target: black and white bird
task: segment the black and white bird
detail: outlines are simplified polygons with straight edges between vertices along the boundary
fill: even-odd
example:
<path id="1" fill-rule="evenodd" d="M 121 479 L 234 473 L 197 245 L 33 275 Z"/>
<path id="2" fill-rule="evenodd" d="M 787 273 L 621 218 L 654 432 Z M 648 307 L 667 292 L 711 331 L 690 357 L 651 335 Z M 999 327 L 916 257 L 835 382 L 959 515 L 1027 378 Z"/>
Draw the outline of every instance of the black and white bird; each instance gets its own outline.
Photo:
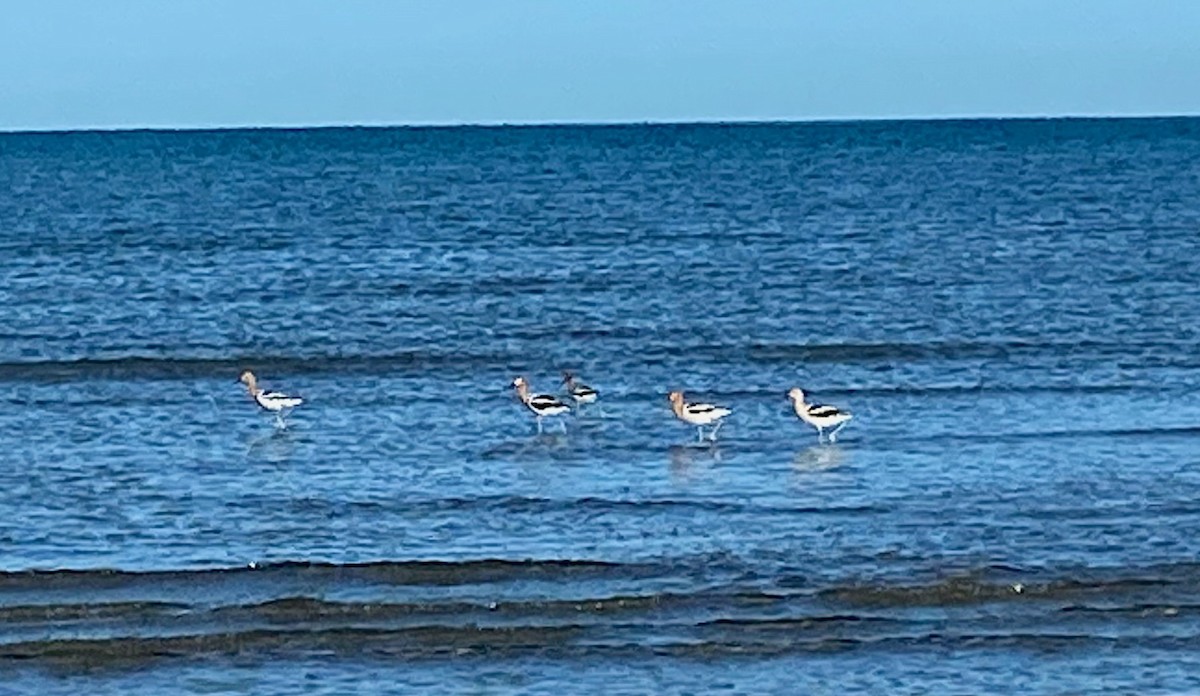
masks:
<path id="1" fill-rule="evenodd" d="M 852 414 L 832 406 L 806 403 L 804 392 L 798 388 L 793 388 L 788 392 L 788 396 L 791 400 L 796 414 L 801 420 L 817 429 L 819 442 L 824 439 L 824 429 L 833 428 L 829 436 L 829 442 L 836 442 L 837 433 L 853 418 Z"/>
<path id="2" fill-rule="evenodd" d="M 256 377 L 252 372 L 247 370 L 242 373 L 239 379 L 241 383 L 245 384 L 250 395 L 259 406 L 264 410 L 274 413 L 276 426 L 280 428 L 286 428 L 284 417 L 293 409 L 302 404 L 304 400 L 300 397 L 287 395 L 279 392 L 269 392 L 259 388 Z"/>
<path id="3" fill-rule="evenodd" d="M 543 432 L 543 418 L 562 415 L 570 412 L 570 407 L 552 395 L 542 394 L 531 394 L 526 380 L 522 377 L 517 377 L 512 384 L 523 404 L 535 415 L 539 434 Z M 567 431 L 564 423 L 560 422 L 563 432 Z"/>
<path id="4" fill-rule="evenodd" d="M 715 423 L 708 437 L 710 441 L 715 441 L 717 432 L 722 424 L 722 419 L 733 412 L 729 409 L 705 403 L 685 403 L 683 392 L 679 391 L 674 391 L 669 394 L 669 399 L 675 416 L 681 420 L 697 427 L 698 441 L 704 439 L 703 427 Z"/>
<path id="5" fill-rule="evenodd" d="M 578 381 L 575 375 L 569 371 L 563 371 L 563 384 L 567 387 L 567 392 L 575 402 L 577 407 L 588 404 L 594 403 L 598 397 L 598 391 L 589 386 Z"/>

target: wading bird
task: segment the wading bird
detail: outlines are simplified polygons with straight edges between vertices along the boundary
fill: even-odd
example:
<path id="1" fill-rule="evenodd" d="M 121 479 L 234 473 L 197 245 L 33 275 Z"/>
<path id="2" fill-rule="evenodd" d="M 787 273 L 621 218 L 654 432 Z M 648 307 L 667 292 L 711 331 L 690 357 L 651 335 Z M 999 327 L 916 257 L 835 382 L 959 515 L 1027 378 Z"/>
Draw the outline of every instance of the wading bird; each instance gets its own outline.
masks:
<path id="1" fill-rule="evenodd" d="M 278 392 L 269 392 L 259 388 L 256 377 L 252 372 L 247 370 L 241 374 L 239 381 L 246 386 L 250 395 L 259 406 L 264 410 L 274 413 L 277 428 L 286 428 L 284 417 L 293 409 L 303 403 L 303 398 L 296 396 L 291 396 Z"/>
<path id="2" fill-rule="evenodd" d="M 704 403 L 686 403 L 682 391 L 674 391 L 669 394 L 669 399 L 675 416 L 681 420 L 697 427 L 698 441 L 704 440 L 703 427 L 714 423 L 716 424 L 708 435 L 709 441 L 715 441 L 717 433 L 721 426 L 723 418 L 730 415 L 732 411 L 726 408 Z"/>

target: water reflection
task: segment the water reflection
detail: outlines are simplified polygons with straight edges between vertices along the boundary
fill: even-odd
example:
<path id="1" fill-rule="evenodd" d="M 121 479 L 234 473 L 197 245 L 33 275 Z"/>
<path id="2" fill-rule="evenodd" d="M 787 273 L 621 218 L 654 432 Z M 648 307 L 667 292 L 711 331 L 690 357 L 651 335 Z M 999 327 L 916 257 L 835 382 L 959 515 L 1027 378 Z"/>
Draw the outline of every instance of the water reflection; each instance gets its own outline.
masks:
<path id="1" fill-rule="evenodd" d="M 562 451 L 566 448 L 570 438 L 565 434 L 561 433 L 542 432 L 520 440 L 512 440 L 495 444 L 484 451 L 483 456 L 488 458 Z"/>
<path id="2" fill-rule="evenodd" d="M 792 462 L 793 468 L 798 472 L 810 472 L 825 471 L 835 469 L 843 465 L 846 459 L 846 452 L 840 446 L 830 443 L 816 445 L 799 450 L 794 456 Z"/>
<path id="3" fill-rule="evenodd" d="M 274 429 L 268 433 L 247 438 L 247 457 L 255 460 L 273 463 L 287 463 L 295 453 L 298 438 L 294 431 L 289 429 Z"/>
<path id="4" fill-rule="evenodd" d="M 674 445 L 669 448 L 670 469 L 672 476 L 680 478 L 688 478 L 720 462 L 722 457 L 722 450 L 716 442 L 706 442 L 682 445 Z"/>

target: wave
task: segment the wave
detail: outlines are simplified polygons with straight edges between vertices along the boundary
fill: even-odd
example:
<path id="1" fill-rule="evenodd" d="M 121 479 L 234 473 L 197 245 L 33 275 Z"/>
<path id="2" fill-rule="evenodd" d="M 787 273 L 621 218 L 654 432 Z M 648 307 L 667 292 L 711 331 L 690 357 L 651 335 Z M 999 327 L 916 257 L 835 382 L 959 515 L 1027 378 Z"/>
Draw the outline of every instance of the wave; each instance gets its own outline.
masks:
<path id="1" fill-rule="evenodd" d="M 997 563 L 925 583 L 897 584 L 872 580 L 823 586 L 793 582 L 792 565 L 768 567 L 727 553 L 712 553 L 629 562 L 582 559 L 500 559 L 377 561 L 342 563 L 314 561 L 285 561 L 195 569 L 33 569 L 0 571 L 0 617 L 14 608 L 5 606 L 3 593 L 35 594 L 39 592 L 123 590 L 177 583 L 191 587 L 208 587 L 220 580 L 254 580 L 261 588 L 306 586 L 336 587 L 390 586 L 439 587 L 536 581 L 555 582 L 567 587 L 596 580 L 668 580 L 683 575 L 705 587 L 705 596 L 768 602 L 799 593 L 848 606 L 924 607 L 985 603 L 999 599 L 1066 598 L 1078 595 L 1107 596 L 1166 587 L 1200 595 L 1200 563 L 1183 562 L 1127 569 L 1086 569 L 1058 572 Z M 108 611 L 177 610 L 177 603 L 131 601 L 104 605 Z M 753 587 L 706 585 L 706 579 L 737 577 L 756 579 Z M 58 605 L 60 611 L 87 615 L 92 605 Z M 585 602 L 632 602 L 641 595 L 624 595 Z M 559 600 L 549 595 L 544 606 Z M 668 592 L 654 601 L 675 597 Z M 782 594 L 767 590 L 774 585 Z M 606 506 L 613 501 L 597 500 Z"/>
<path id="2" fill-rule="evenodd" d="M 529 656 L 562 660 L 572 659 L 665 656 L 694 658 L 771 656 L 809 653 L 870 652 L 874 653 L 927 648 L 957 651 L 1007 649 L 1073 651 L 1123 647 L 1189 653 L 1200 647 L 1200 635 L 1116 635 L 1092 632 L 1014 631 L 1001 633 L 964 631 L 895 631 L 879 635 L 851 636 L 811 629 L 831 625 L 821 620 L 813 623 L 746 625 L 747 630 L 731 631 L 732 626 L 722 626 L 696 636 L 677 635 L 639 642 L 631 632 L 602 635 L 576 625 L 523 627 L 425 626 L 403 629 L 344 628 L 312 630 L 282 630 L 262 629 L 234 632 L 145 638 L 59 639 L 35 640 L 0 645 L 0 665 L 18 662 L 52 664 L 56 669 L 137 668 L 156 661 L 205 657 L 234 657 L 245 660 L 301 659 L 314 656 L 372 660 L 496 659 Z"/>
<path id="3" fill-rule="evenodd" d="M 456 601 L 388 602 L 333 601 L 307 596 L 282 598 L 260 603 L 216 608 L 214 614 L 247 618 L 261 618 L 276 622 L 310 623 L 328 620 L 374 622 L 417 616 L 425 617 L 436 616 L 479 619 L 482 615 L 493 621 L 520 618 L 545 621 L 570 616 L 573 620 L 650 612 L 660 615 L 664 612 L 683 610 L 704 610 L 733 611 L 783 605 L 799 595 L 746 591 L 732 591 L 719 587 L 690 593 L 670 592 L 643 594 L 627 594 L 569 599 L 529 599 L 477 602 Z M 714 624 L 735 619 L 717 619 Z"/>
<path id="4" fill-rule="evenodd" d="M 248 355 L 225 358 L 130 356 L 111 358 L 87 358 L 59 360 L 0 362 L 0 381 L 35 381 L 52 382 L 63 381 L 151 379 L 155 380 L 184 379 L 231 375 L 231 383 L 241 370 L 268 367 L 273 371 L 296 374 L 351 373 L 365 374 L 419 372 L 435 369 L 464 369 L 479 365 L 502 366 L 510 364 L 514 359 L 506 354 L 405 351 L 385 355 L 363 356 L 327 356 L 305 357 L 282 355 Z"/>
<path id="5" fill-rule="evenodd" d="M 1044 357 L 1083 356 L 1098 359 L 1124 360 L 1134 356 L 1147 356 L 1179 366 L 1195 366 L 1194 360 L 1184 357 L 1200 353 L 1200 345 L 1156 342 L 1130 343 L 1087 341 L 1075 343 L 1016 341 L 790 344 L 693 342 L 680 345 L 677 336 L 650 334 L 641 329 L 615 327 L 607 329 L 556 329 L 528 336 L 514 335 L 513 340 L 557 339 L 645 339 L 645 344 L 636 353 L 637 359 L 651 364 L 687 353 L 691 358 L 764 364 L 913 362 Z M 521 352 L 407 350 L 375 355 L 325 355 L 249 354 L 226 357 L 130 355 L 112 357 L 9 361 L 0 362 L 0 381 L 74 381 L 86 379 L 184 379 L 234 374 L 243 369 L 269 366 L 273 371 L 297 374 L 342 373 L 368 374 L 418 372 L 431 370 L 522 369 L 528 358 Z M 951 385 L 931 389 L 970 392 L 992 388 L 1008 391 L 1056 389 L 1105 391 L 1128 389 L 1126 385 L 1029 386 Z M 925 388 L 904 387 L 884 388 L 879 393 L 923 393 Z"/>
<path id="6" fill-rule="evenodd" d="M 1147 602 L 1128 605 L 1108 606 L 1080 605 L 1071 605 L 1063 607 L 1058 611 L 1069 614 L 1094 615 L 1106 617 L 1127 616 L 1147 618 L 1154 617 L 1174 617 L 1186 614 L 1194 615 L 1200 613 L 1200 604 L 1192 603 L 1173 603 Z"/>
<path id="7" fill-rule="evenodd" d="M 656 565 L 583 560 L 518 560 L 482 559 L 462 561 L 377 561 L 357 563 L 340 563 L 289 561 L 242 566 L 192 570 L 154 570 L 142 571 L 107 569 L 65 569 L 9 571 L 0 572 L 0 591 L 29 591 L 59 589 L 99 589 L 143 583 L 151 585 L 171 581 L 192 583 L 209 582 L 215 579 L 253 577 L 265 584 L 290 579 L 300 579 L 308 581 L 359 582 L 393 585 L 459 585 L 541 578 L 572 579 L 582 576 L 639 576 L 659 571 Z"/>
<path id="8" fill-rule="evenodd" d="M 561 615 L 575 616 L 592 614 L 609 616 L 620 611 L 631 612 L 679 606 L 694 605 L 707 599 L 692 594 L 663 594 L 615 596 L 593 599 L 524 600 L 480 603 L 476 602 L 336 602 L 313 597 L 288 597 L 255 604 L 218 608 L 217 613 L 268 619 L 274 622 L 307 622 L 332 619 L 356 621 L 378 621 L 415 615 L 428 616 L 467 616 L 474 613 L 483 613 L 496 617 L 526 616 L 549 617 Z"/>
<path id="9" fill-rule="evenodd" d="M 863 624 L 892 625 L 900 625 L 901 621 L 885 617 L 850 614 L 825 615 L 762 619 L 754 618 L 737 619 L 724 618 L 703 622 L 698 625 L 705 626 L 732 628 L 757 631 L 762 630 L 776 631 L 838 626 L 855 626 Z"/>
<path id="10" fill-rule="evenodd" d="M 1078 355 L 1124 360 L 1134 356 L 1149 354 L 1166 357 L 1195 355 L 1200 345 L 1184 342 L 1124 342 L 1091 340 L 1072 342 L 1021 340 L 995 341 L 938 341 L 924 342 L 805 344 L 775 343 L 757 343 L 747 347 L 750 360 L 771 363 L 779 362 L 840 363 L 890 361 L 916 362 L 934 360 L 998 360 L 1047 356 L 1060 357 Z"/>
<path id="11" fill-rule="evenodd" d="M 220 633 L 157 637 L 129 637 L 94 639 L 56 639 L 29 641 L 0 645 L 0 661 L 48 660 L 57 663 L 72 663 L 90 665 L 110 663 L 137 663 L 169 658 L 219 654 L 240 656 L 319 653 L 328 654 L 364 653 L 409 657 L 462 656 L 467 652 L 547 646 L 563 643 L 580 633 L 577 627 L 499 627 L 493 628 L 424 626 L 406 629 L 339 628 L 316 630 L 276 630 L 262 629 Z"/>
<path id="12" fill-rule="evenodd" d="M 153 615 L 166 615 L 188 610 L 190 605 L 182 603 L 147 601 L 67 604 L 0 606 L 0 623 L 56 622 L 79 620 L 125 618 L 143 618 Z"/>
<path id="13" fill-rule="evenodd" d="M 881 608 L 944 607 L 975 605 L 1006 601 L 1028 601 L 1032 599 L 1063 599 L 1080 595 L 1095 596 L 1116 596 L 1148 588 L 1159 588 L 1182 583 L 1180 579 L 1152 575 L 1144 577 L 1123 577 L 1103 579 L 1061 579 L 1045 581 L 994 582 L 971 576 L 954 577 L 927 584 L 905 585 L 878 585 L 846 586 L 826 589 L 820 592 L 821 597 L 850 606 L 865 606 Z M 1200 573 L 1188 578 L 1196 591 L 1200 591 Z"/>
<path id="14" fill-rule="evenodd" d="M 178 602 L 141 601 L 70 604 L 18 605 L 0 607 L 0 623 L 15 624 L 103 621 L 122 619 L 148 626 L 156 621 L 186 619 L 192 622 L 258 622 L 313 625 L 347 622 L 358 624 L 389 622 L 401 619 L 455 618 L 476 623 L 528 619 L 542 622 L 560 618 L 611 617 L 622 613 L 655 612 L 720 607 L 724 610 L 751 609 L 787 603 L 794 595 L 753 592 L 732 593 L 718 590 L 690 593 L 663 593 L 615 595 L 594 598 L 556 599 L 520 599 L 493 601 L 436 600 L 403 602 L 375 601 L 335 601 L 313 596 L 288 596 L 256 603 L 221 605 L 207 607 Z"/>
<path id="15" fill-rule="evenodd" d="M 747 574 L 726 583 L 697 580 L 687 592 L 664 589 L 663 581 L 631 583 L 646 591 L 592 595 L 595 578 L 641 566 L 591 561 L 522 561 L 484 560 L 458 563 L 435 561 L 348 564 L 280 563 L 258 568 L 226 568 L 192 571 L 33 571 L 0 575 L 0 664 L 29 661 L 62 667 L 135 666 L 154 660 L 218 656 L 258 659 L 299 659 L 316 654 L 366 659 L 430 659 L 537 654 L 541 656 L 760 654 L 842 651 L 873 651 L 938 646 L 966 649 L 996 647 L 1075 649 L 1126 643 L 1192 650 L 1200 643 L 1200 564 L 1182 563 L 1134 569 L 1081 569 L 1054 577 L 1046 571 L 999 565 L 925 583 L 895 584 L 876 582 L 783 588 L 776 574 Z M 472 595 L 448 594 L 428 589 L 405 590 L 403 600 L 385 589 L 379 599 L 362 599 L 364 574 L 438 581 L 464 572 L 477 579 L 561 581 L 521 595 L 497 586 Z M 8 589 L 28 598 L 42 588 L 51 599 L 79 580 L 150 580 L 143 585 L 121 585 L 113 602 L 2 605 Z M 212 592 L 212 577 L 253 577 L 315 571 L 300 583 L 267 584 L 278 591 L 307 586 L 308 592 L 246 602 L 246 585 L 228 593 Z M 139 589 L 155 593 L 166 580 L 179 580 L 192 590 L 188 602 L 125 599 Z M 701 558 L 684 568 L 675 563 L 666 585 L 703 567 Z M 357 597 L 337 600 L 323 595 L 346 590 Z M 103 597 L 106 586 L 87 586 L 90 596 Z M 50 580 L 51 586 L 28 587 L 29 580 Z"/>

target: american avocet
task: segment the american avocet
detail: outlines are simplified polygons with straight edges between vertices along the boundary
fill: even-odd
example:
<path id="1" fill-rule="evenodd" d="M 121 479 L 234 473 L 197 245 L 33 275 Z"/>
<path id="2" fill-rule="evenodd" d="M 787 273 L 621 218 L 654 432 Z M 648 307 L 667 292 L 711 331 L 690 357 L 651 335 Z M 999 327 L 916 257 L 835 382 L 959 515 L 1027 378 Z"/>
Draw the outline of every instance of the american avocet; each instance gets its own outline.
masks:
<path id="1" fill-rule="evenodd" d="M 304 400 L 300 397 L 292 396 L 277 392 L 268 392 L 258 387 L 256 377 L 252 372 L 247 370 L 242 373 L 239 379 L 241 383 L 245 384 L 249 393 L 256 403 L 263 409 L 274 413 L 277 427 L 285 428 L 284 416 L 294 408 L 302 404 Z"/>
<path id="2" fill-rule="evenodd" d="M 708 436 L 710 440 L 715 441 L 717 432 L 720 428 L 724 417 L 730 415 L 732 411 L 726 408 L 704 403 L 685 403 L 682 391 L 674 391 L 669 394 L 669 399 L 675 416 L 681 420 L 697 427 L 698 440 L 703 440 L 703 426 L 717 423 Z"/>
<path id="3" fill-rule="evenodd" d="M 792 400 L 796 415 L 803 421 L 818 429 L 818 442 L 823 441 L 825 428 L 835 428 L 829 435 L 829 442 L 836 442 L 837 434 L 853 416 L 849 412 L 840 410 L 835 407 L 818 404 L 809 404 L 805 402 L 804 392 L 798 388 L 793 388 L 788 393 L 788 397 Z"/>
<path id="4" fill-rule="evenodd" d="M 598 397 L 598 391 L 578 381 L 575 375 L 569 371 L 563 371 L 563 383 L 567 388 L 568 394 L 572 397 L 575 402 L 577 407 L 582 405 L 594 403 Z"/>
<path id="5" fill-rule="evenodd" d="M 517 377 L 512 384 L 522 402 L 536 417 L 538 432 L 543 433 L 543 427 L 542 418 L 549 416 L 558 416 L 569 412 L 570 408 L 555 397 L 547 394 L 530 394 L 528 384 L 523 377 Z M 566 430 L 565 423 L 560 422 L 564 433 Z"/>

